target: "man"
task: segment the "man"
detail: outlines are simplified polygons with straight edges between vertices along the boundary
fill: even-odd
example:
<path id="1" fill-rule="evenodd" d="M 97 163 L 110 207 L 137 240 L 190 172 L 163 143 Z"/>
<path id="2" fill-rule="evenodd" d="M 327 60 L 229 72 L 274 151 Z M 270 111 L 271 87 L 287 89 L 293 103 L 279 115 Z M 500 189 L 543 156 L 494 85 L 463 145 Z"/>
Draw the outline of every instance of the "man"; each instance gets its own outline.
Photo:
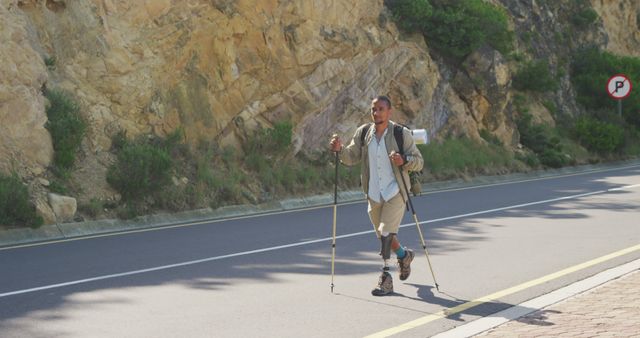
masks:
<path id="1" fill-rule="evenodd" d="M 380 253 L 383 259 L 383 269 L 376 288 L 371 291 L 373 296 L 383 296 L 393 292 L 392 278 L 389 272 L 389 262 L 391 250 L 395 252 L 399 266 L 399 280 L 406 280 L 411 273 L 410 264 L 414 257 L 413 251 L 401 246 L 397 236 L 399 226 L 404 214 L 408 193 L 400 175 L 404 175 L 404 182 L 409 182 L 408 170 L 418 171 L 422 169 L 423 159 L 415 144 L 410 131 L 406 128 L 402 128 L 403 149 L 399 149 L 398 145 L 394 136 L 394 128 L 397 124 L 390 120 L 392 111 L 390 98 L 384 96 L 378 96 L 371 103 L 371 116 L 374 124 L 365 124 L 357 129 L 349 144 L 344 148 L 339 136 L 335 135 L 330 140 L 331 151 L 338 152 L 342 163 L 349 166 L 354 165 L 362 161 L 361 180 L 363 189 L 368 198 L 368 213 L 377 235 L 381 243 L 381 249 Z"/>

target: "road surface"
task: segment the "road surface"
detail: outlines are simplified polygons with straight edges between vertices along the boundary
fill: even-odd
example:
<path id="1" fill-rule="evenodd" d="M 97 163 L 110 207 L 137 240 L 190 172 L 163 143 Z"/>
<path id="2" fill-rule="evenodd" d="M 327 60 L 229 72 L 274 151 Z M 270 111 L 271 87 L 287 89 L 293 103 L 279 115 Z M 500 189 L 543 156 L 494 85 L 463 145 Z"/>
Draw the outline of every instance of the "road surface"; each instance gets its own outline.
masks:
<path id="1" fill-rule="evenodd" d="M 0 249 L 0 337 L 346 337 L 381 336 L 426 337 L 499 311 L 617 265 L 640 258 L 640 165 L 631 166 L 548 178 L 434 192 L 413 198 L 440 289 L 436 290 L 411 214 L 407 212 L 398 238 L 417 253 L 410 279 L 402 283 L 393 267 L 395 294 L 377 298 L 370 295 L 380 272 L 379 246 L 367 217 L 365 202 L 339 204 L 335 290 L 330 293 L 330 274 L 332 206 L 161 229 Z"/>

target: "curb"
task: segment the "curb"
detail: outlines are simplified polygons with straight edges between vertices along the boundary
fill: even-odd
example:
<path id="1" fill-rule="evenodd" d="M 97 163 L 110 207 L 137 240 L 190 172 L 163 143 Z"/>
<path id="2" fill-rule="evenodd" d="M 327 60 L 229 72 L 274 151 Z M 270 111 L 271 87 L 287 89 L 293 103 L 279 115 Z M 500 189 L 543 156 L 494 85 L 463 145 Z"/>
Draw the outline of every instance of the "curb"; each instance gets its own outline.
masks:
<path id="1" fill-rule="evenodd" d="M 239 217 L 246 217 L 297 210 L 313 207 L 320 207 L 333 205 L 334 199 L 332 193 L 301 198 L 284 200 L 257 205 L 239 205 L 227 206 L 214 210 L 210 208 L 174 213 L 168 213 L 140 216 L 130 220 L 111 219 L 44 225 L 36 229 L 28 228 L 21 228 L 0 230 L 0 249 L 12 246 L 84 237 L 95 235 L 113 234 L 139 230 L 158 228 L 201 222 L 216 221 Z M 339 204 L 365 200 L 361 191 L 347 191 L 338 193 Z"/>
<path id="2" fill-rule="evenodd" d="M 110 219 L 48 225 L 41 226 L 37 229 L 23 228 L 0 230 L 0 248 L 18 245 L 83 237 L 101 234 L 118 233 L 146 229 L 159 228 L 197 222 L 217 221 L 237 217 L 246 217 L 318 207 L 329 206 L 333 205 L 333 194 L 328 193 L 319 195 L 289 199 L 257 205 L 241 205 L 227 206 L 214 210 L 209 208 L 175 213 L 169 213 L 141 216 L 128 220 Z M 458 179 L 454 180 L 433 182 L 423 184 L 421 196 L 427 194 L 448 190 L 478 187 L 494 184 L 504 184 L 535 179 L 540 179 L 558 177 L 565 175 L 620 169 L 632 166 L 640 166 L 640 159 L 627 161 L 595 165 L 587 165 L 524 173 L 518 173 L 496 176 L 476 176 L 469 180 Z M 338 204 L 351 203 L 365 200 L 361 190 L 338 192 Z"/>

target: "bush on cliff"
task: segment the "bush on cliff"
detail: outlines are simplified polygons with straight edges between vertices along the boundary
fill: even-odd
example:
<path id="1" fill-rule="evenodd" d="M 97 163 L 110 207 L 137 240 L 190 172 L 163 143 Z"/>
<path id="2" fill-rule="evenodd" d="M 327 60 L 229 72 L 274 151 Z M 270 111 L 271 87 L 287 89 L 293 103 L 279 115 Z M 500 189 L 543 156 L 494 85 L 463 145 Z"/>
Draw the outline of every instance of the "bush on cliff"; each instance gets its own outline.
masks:
<path id="1" fill-rule="evenodd" d="M 135 142 L 125 142 L 117 154 L 117 161 L 109 169 L 107 175 L 107 182 L 120 193 L 124 201 L 135 203 L 139 202 L 147 196 L 152 196 L 166 186 L 171 182 L 171 170 L 173 166 L 172 158 L 167 149 L 142 139 Z"/>
<path id="2" fill-rule="evenodd" d="M 0 174 L 0 225 L 15 226 L 28 226 L 36 228 L 43 224 L 43 219 L 36 212 L 35 208 L 30 202 L 27 188 L 15 174 L 10 176 Z"/>
<path id="3" fill-rule="evenodd" d="M 444 55 L 460 61 L 485 43 L 506 55 L 513 49 L 513 34 L 508 27 L 508 17 L 504 10 L 494 5 L 481 0 L 388 0 L 384 3 L 390 9 L 397 24 L 404 30 L 408 32 L 419 32 L 425 35 L 429 44 Z"/>
<path id="4" fill-rule="evenodd" d="M 513 87 L 519 90 L 525 90 L 537 92 L 543 92 L 556 90 L 558 87 L 558 81 L 554 79 L 549 69 L 549 63 L 545 60 L 539 60 L 537 61 L 532 61 L 524 63 L 518 70 L 513 79 Z"/>
<path id="5" fill-rule="evenodd" d="M 56 167 L 62 171 L 70 170 L 75 163 L 76 153 L 79 148 L 86 131 L 87 125 L 80 114 L 80 110 L 78 105 L 72 98 L 70 94 L 60 90 L 46 90 L 44 94 L 49 101 L 49 105 L 46 110 L 48 120 L 45 126 L 51 135 L 54 151 L 54 163 Z"/>
<path id="6" fill-rule="evenodd" d="M 427 28 L 427 24 L 433 12 L 433 8 L 428 0 L 386 0 L 385 5 L 392 11 L 394 20 L 401 29 L 406 32 L 425 32 Z"/>
<path id="7" fill-rule="evenodd" d="M 520 143 L 535 153 L 541 163 L 546 166 L 554 168 L 558 168 L 569 164 L 569 158 L 564 154 L 561 140 L 548 125 L 532 123 L 533 116 L 526 112 L 521 111 L 521 115 L 516 122 L 520 136 Z"/>

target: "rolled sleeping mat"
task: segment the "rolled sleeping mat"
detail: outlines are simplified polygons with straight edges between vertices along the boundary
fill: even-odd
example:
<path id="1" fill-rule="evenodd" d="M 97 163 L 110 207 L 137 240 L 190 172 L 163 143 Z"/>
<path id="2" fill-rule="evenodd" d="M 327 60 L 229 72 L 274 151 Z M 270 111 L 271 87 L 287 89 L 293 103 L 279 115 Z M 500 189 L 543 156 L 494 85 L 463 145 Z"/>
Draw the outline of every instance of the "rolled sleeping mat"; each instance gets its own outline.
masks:
<path id="1" fill-rule="evenodd" d="M 428 139 L 428 135 L 426 129 L 412 129 L 411 132 L 415 143 L 418 144 L 427 144 L 429 140 Z"/>

